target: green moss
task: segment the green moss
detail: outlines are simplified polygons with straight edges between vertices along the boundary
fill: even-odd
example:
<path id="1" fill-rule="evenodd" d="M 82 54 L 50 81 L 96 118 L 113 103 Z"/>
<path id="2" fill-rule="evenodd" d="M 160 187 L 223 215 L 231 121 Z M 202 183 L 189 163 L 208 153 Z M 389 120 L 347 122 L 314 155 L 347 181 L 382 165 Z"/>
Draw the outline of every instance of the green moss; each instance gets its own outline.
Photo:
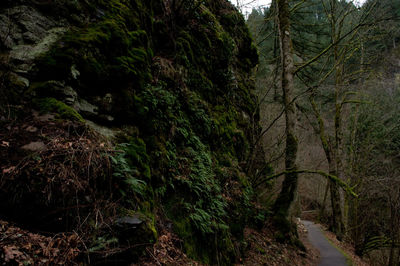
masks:
<path id="1" fill-rule="evenodd" d="M 241 100 L 241 102 L 237 104 L 239 105 L 241 109 L 246 111 L 247 113 L 251 114 L 257 111 L 257 104 L 255 96 L 254 96 L 250 90 L 251 87 L 244 83 L 245 82 L 240 82 L 238 85 L 238 89 L 236 92 Z"/>
<path id="2" fill-rule="evenodd" d="M 215 142 L 219 144 L 223 143 L 223 150 L 230 153 L 232 155 L 236 155 L 239 159 L 243 159 L 246 155 L 248 148 L 248 144 L 246 138 L 243 131 L 237 126 L 238 116 L 236 110 L 231 107 L 227 110 L 225 106 L 215 106 L 212 115 L 213 120 L 214 136 Z"/>
<path id="3" fill-rule="evenodd" d="M 162 1 L 122 0 L 96 0 L 91 4 L 95 12 L 105 13 L 82 28 L 72 28 L 38 63 L 40 75 L 36 81 L 48 80 L 49 74 L 53 79 L 74 82 L 73 88 L 81 95 L 94 98 L 113 91 L 113 115 L 122 124 L 134 124 L 135 130 L 126 130 L 126 136 L 121 140 L 124 144 L 116 147 L 121 151 L 114 166 L 116 192 L 114 196 L 132 215 L 141 213 L 145 220 L 149 239 L 156 239 L 155 218 L 154 213 L 161 203 L 165 208 L 177 234 L 182 238 L 185 251 L 191 257 L 208 264 L 232 264 L 235 256 L 234 239 L 242 239 L 244 227 L 248 224 L 253 194 L 247 177 L 238 166 L 247 156 L 250 127 L 249 122 L 242 119 L 242 111 L 251 114 L 256 113 L 256 102 L 252 94 L 253 85 L 248 80 L 248 69 L 255 65 L 254 52 L 243 19 L 239 14 L 228 9 L 223 12 L 216 11 L 215 1 L 207 1 L 197 10 L 188 12 L 189 22 L 165 20 L 164 14 L 153 15 L 151 6 L 160 7 L 154 12 L 161 12 Z M 78 80 L 71 77 L 71 65 L 75 65 L 80 74 Z M 152 64 L 161 58 L 159 65 Z M 238 185 L 232 190 L 231 184 Z M 126 178 L 133 182 L 126 183 Z M 232 202 L 226 199 L 232 197 Z"/>
<path id="4" fill-rule="evenodd" d="M 141 139 L 137 137 L 128 137 L 128 143 L 119 144 L 119 148 L 123 150 L 124 156 L 131 167 L 137 168 L 141 175 L 145 179 L 150 179 L 151 173 L 149 163 L 150 158 L 146 150 L 146 146 L 145 142 Z"/>
<path id="5" fill-rule="evenodd" d="M 242 17 L 236 12 L 228 12 L 224 14 L 222 14 L 221 19 L 220 18 L 221 23 L 228 32 L 233 35 L 233 34 L 237 33 L 237 26 L 244 27 L 244 21 Z"/>
<path id="6" fill-rule="evenodd" d="M 261 254 L 266 254 L 266 252 L 263 248 L 259 247 L 256 247 L 257 251 Z"/>
<path id="7" fill-rule="evenodd" d="M 147 51 L 143 48 L 133 48 L 128 51 L 127 56 L 122 56 L 115 59 L 121 64 L 116 67 L 115 71 L 119 70 L 127 76 L 134 77 L 142 88 L 145 84 L 145 82 L 151 80 L 151 74 L 148 68 L 149 62 L 149 58 L 151 58 L 152 51 Z"/>
<path id="8" fill-rule="evenodd" d="M 178 59 L 181 64 L 188 67 L 193 63 L 195 62 L 196 58 L 193 52 L 191 44 L 193 41 L 191 36 L 185 31 L 181 31 L 176 41 L 177 53 L 179 57 Z"/>
<path id="9" fill-rule="evenodd" d="M 191 225 L 189 217 L 182 218 L 174 218 L 174 231 L 184 240 L 183 245 L 184 243 L 184 249 L 187 255 L 192 258 L 199 260 L 206 264 L 210 264 L 210 260 L 209 255 L 200 248 L 198 240 Z"/>
<path id="10" fill-rule="evenodd" d="M 214 96 L 215 98 L 215 92 L 214 85 L 211 80 L 210 80 L 206 77 L 204 73 L 200 73 L 202 72 L 196 70 L 192 70 L 189 74 L 188 81 L 188 85 L 190 89 L 199 93 L 203 98 L 208 100 L 213 98 Z"/>
<path id="11" fill-rule="evenodd" d="M 46 80 L 49 75 L 58 80 L 67 80 L 71 78 L 71 66 L 75 65 L 80 74 L 79 79 L 79 87 L 75 87 L 80 94 L 90 95 L 106 94 L 110 87 L 115 88 L 116 103 L 124 100 L 118 97 L 123 93 L 116 93 L 122 90 L 129 83 L 134 84 L 134 89 L 143 88 L 145 84 L 151 80 L 151 72 L 150 67 L 153 54 L 147 32 L 142 26 L 141 13 L 151 12 L 139 1 L 129 1 L 121 0 L 105 1 L 100 0 L 92 9 L 104 11 L 104 16 L 99 20 L 80 28 L 71 28 L 52 49 L 37 60 L 38 72 L 38 81 Z M 126 105 L 120 104 L 116 110 L 122 112 Z"/>
<path id="12" fill-rule="evenodd" d="M 82 116 L 71 107 L 53 98 L 41 98 L 37 99 L 34 99 L 33 102 L 40 111 L 40 112 L 45 113 L 54 113 L 56 114 L 58 118 L 70 120 L 75 121 L 83 122 L 85 121 Z"/>
<path id="13" fill-rule="evenodd" d="M 156 227 L 156 220 L 155 215 L 153 211 L 154 210 L 153 197 L 149 197 L 149 201 L 145 201 L 140 203 L 140 207 L 139 212 L 138 210 L 139 215 L 143 215 L 146 222 L 146 227 L 148 228 L 149 232 L 152 232 L 152 237 L 150 237 L 151 241 L 150 243 L 154 243 L 156 241 L 158 234 Z"/>
<path id="14" fill-rule="evenodd" d="M 118 247 L 126 250 L 127 256 L 129 256 L 130 260 L 135 260 L 141 257 L 145 253 L 145 249 L 148 244 L 154 244 L 157 240 L 158 234 L 155 225 L 155 217 L 153 213 L 147 209 L 146 204 L 149 206 L 146 202 L 142 202 L 139 210 L 130 209 L 121 207 L 117 209 L 118 217 L 135 217 L 141 220 L 143 222 L 138 227 L 131 231 L 127 235 L 127 231 L 115 230 L 111 235 L 118 238 Z"/>

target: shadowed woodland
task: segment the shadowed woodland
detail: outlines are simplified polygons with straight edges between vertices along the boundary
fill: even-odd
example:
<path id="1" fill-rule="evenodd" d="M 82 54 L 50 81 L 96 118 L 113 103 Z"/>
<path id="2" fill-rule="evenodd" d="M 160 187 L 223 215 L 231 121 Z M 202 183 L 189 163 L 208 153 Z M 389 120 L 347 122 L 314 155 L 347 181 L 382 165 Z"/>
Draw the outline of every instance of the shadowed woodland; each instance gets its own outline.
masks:
<path id="1" fill-rule="evenodd" d="M 362 4 L 339 0 L 277 0 L 244 16 L 239 11 L 251 1 L 201 0 L 12 0 L 3 0 L 0 4 L 0 263 L 7 265 L 317 265 L 318 257 L 307 242 L 298 217 L 325 224 L 337 240 L 347 246 L 367 265 L 400 265 L 400 46 L 400 3 L 394 0 L 368 0 Z"/>

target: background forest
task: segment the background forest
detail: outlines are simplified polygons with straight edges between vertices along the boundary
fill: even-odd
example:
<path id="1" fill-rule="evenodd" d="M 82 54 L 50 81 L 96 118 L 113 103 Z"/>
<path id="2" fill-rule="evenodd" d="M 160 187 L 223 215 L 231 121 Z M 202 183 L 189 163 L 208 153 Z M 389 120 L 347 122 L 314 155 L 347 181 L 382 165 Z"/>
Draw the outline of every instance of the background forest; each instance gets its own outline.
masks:
<path id="1" fill-rule="evenodd" d="M 400 153 L 400 51 L 398 44 L 400 37 L 400 1 L 367 1 L 361 6 L 357 6 L 351 1 L 312 0 L 308 1 L 289 1 L 290 11 L 290 32 L 292 40 L 295 79 L 293 100 L 296 110 L 298 145 L 298 169 L 308 174 L 300 174 L 299 193 L 294 213 L 312 214 L 330 225 L 330 229 L 340 238 L 344 238 L 353 243 L 359 255 L 369 256 L 375 265 L 398 265 L 400 257 L 400 179 L 399 175 Z M 269 8 L 253 9 L 247 21 L 260 53 L 256 82 L 257 90 L 260 101 L 263 130 L 263 139 L 268 161 L 277 169 L 284 171 L 285 137 L 285 121 L 284 114 L 285 104 L 282 100 L 281 77 L 282 68 L 278 24 L 278 9 L 274 1 Z M 319 171 L 331 174 L 348 184 L 359 197 L 354 197 L 338 187 L 337 183 L 323 179 Z M 272 202 L 266 195 L 264 201 Z"/>

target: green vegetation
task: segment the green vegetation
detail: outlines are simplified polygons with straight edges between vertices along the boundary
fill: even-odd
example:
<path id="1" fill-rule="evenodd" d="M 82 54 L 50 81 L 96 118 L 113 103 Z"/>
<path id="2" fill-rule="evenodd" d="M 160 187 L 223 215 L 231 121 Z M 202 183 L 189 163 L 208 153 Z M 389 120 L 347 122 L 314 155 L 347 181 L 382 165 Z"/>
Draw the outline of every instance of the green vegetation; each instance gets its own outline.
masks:
<path id="1" fill-rule="evenodd" d="M 93 8 L 103 8 L 107 11 L 102 19 L 96 22 L 90 24 L 86 27 L 75 27 L 65 34 L 57 45 L 52 48 L 50 52 L 41 57 L 38 61 L 39 79 L 46 79 L 49 75 L 57 79 L 64 80 L 70 76 L 70 70 L 72 65 L 76 66 L 80 73 L 80 92 L 85 95 L 89 94 L 95 91 L 100 92 L 105 91 L 110 86 L 121 87 L 126 86 L 128 80 L 134 79 L 137 86 L 142 86 L 150 80 L 151 76 L 149 67 L 153 53 L 149 46 L 149 40 L 146 30 L 142 29 L 135 10 L 128 1 L 99 1 L 98 6 L 93 2 Z M 142 11 L 147 12 L 144 6 Z"/>
<path id="2" fill-rule="evenodd" d="M 0 67 L 0 137 L 0 156 L 2 176 L 0 184 L 0 214 L 37 231 L 75 232 L 77 238 L 64 237 L 75 246 L 58 254 L 76 253 L 64 263 L 122 264 L 141 263 L 145 256 L 167 265 L 154 255 L 173 250 L 207 265 L 233 265 L 251 249 L 261 256 L 270 257 L 270 249 L 249 241 L 248 231 L 268 228 L 277 240 L 302 249 L 292 217 L 300 213 L 301 204 L 310 208 L 321 208 L 321 216 L 330 221 L 330 228 L 340 237 L 351 237 L 360 253 L 387 248 L 391 253 L 386 256 L 391 265 L 398 265 L 399 219 L 398 181 L 399 119 L 399 23 L 392 19 L 400 15 L 399 4 L 391 0 L 370 0 L 360 8 L 350 1 L 328 0 L 273 1 L 270 7 L 252 12 L 248 21 L 255 43 L 242 15 L 226 0 L 79 0 L 61 1 L 24 1 L 6 1 L 0 4 L 0 17 L 10 22 L 0 26 L 0 51 L 2 63 Z M 310 199 L 310 204 L 297 196 L 297 184 L 304 185 L 303 175 L 326 177 L 329 182 L 324 191 L 318 190 L 326 184 L 313 179 L 299 191 L 308 189 L 323 199 Z M 274 180 L 285 174 L 280 197 L 270 190 Z M 30 106 L 41 113 L 53 113 L 61 122 L 46 121 L 31 111 Z M 87 125 L 114 132 L 112 140 L 98 134 Z M 0 249 L 0 259 L 26 253 Z M 387 63 L 376 57 L 386 53 L 390 58 Z M 274 168 L 281 169 L 285 164 L 285 170 L 274 174 Z M 265 231 L 254 239 L 263 238 Z"/>
<path id="3" fill-rule="evenodd" d="M 85 121 L 82 116 L 71 107 L 62 102 L 57 100 L 54 98 L 38 98 L 33 100 L 33 102 L 42 113 L 55 113 L 57 116 L 57 118 L 68 120 L 83 122 Z"/>
<path id="4" fill-rule="evenodd" d="M 361 5 L 355 1 L 321 0 L 300 1 L 273 1 L 270 7 L 251 11 L 248 24 L 255 39 L 261 55 L 257 74 L 258 94 L 264 101 L 260 103 L 261 113 L 266 119 L 264 133 L 271 151 L 267 151 L 266 159 L 281 167 L 283 163 L 287 164 L 298 147 L 293 144 L 299 136 L 299 171 L 285 170 L 286 176 L 282 186 L 282 194 L 293 192 L 291 197 L 282 198 L 283 208 L 275 208 L 274 215 L 290 217 L 298 215 L 301 210 L 319 210 L 319 216 L 340 239 L 350 239 L 359 255 L 369 256 L 373 264 L 395 265 L 399 263 L 399 232 L 398 225 L 400 216 L 398 210 L 400 205 L 399 190 L 398 157 L 399 140 L 398 136 L 399 118 L 398 114 L 399 91 L 398 42 L 400 38 L 398 20 L 400 9 L 399 1 L 387 0 L 368 0 Z M 293 172 L 322 175 L 331 180 L 326 184 L 320 183 L 315 175 L 300 178 L 300 198 L 292 196 L 297 192 Z M 277 235 L 279 239 L 287 241 L 291 225 L 278 217 L 276 224 L 282 232 Z M 294 95 L 292 107 L 298 111 L 294 120 L 285 113 L 289 109 L 287 99 L 289 94 Z M 281 145 L 283 141 L 278 137 L 291 130 L 291 122 L 296 121 L 295 134 L 286 137 L 286 146 Z M 281 18 L 290 23 L 282 34 Z M 375 239 L 388 239 L 372 246 L 373 252 L 368 243 L 375 243 Z M 292 80 L 281 80 L 288 73 L 293 74 Z M 294 66 L 285 68 L 290 60 L 294 61 Z M 288 84 L 293 85 L 293 90 L 287 93 Z M 292 47 L 284 51 L 284 44 Z M 344 205 L 340 189 L 344 192 Z M 286 34 L 292 41 L 284 40 Z M 268 177 L 259 182 L 267 182 Z M 324 154 L 322 161 L 320 151 Z M 310 131 L 315 135 L 310 137 Z M 276 154 L 284 155 L 278 158 Z M 289 191 L 291 185 L 294 189 Z"/>
<path id="5" fill-rule="evenodd" d="M 204 263 L 226 265 L 232 264 L 244 250 L 244 230 L 246 226 L 259 225 L 265 222 L 267 211 L 255 207 L 255 195 L 250 179 L 250 175 L 264 173 L 255 167 L 248 171 L 245 166 L 250 156 L 255 132 L 259 132 L 257 100 L 253 93 L 254 83 L 250 78 L 251 71 L 258 62 L 258 55 L 242 16 L 229 4 L 223 0 L 191 1 L 98 0 L 91 2 L 78 0 L 69 11 L 77 13 L 74 20 L 71 13 L 64 19 L 70 23 L 68 30 L 48 51 L 35 60 L 27 94 L 36 95 L 35 106 L 43 112 L 55 112 L 60 118 L 83 122 L 84 118 L 99 124 L 120 129 L 111 143 L 94 136 L 88 141 L 103 149 L 101 156 L 91 157 L 91 149 L 78 148 L 65 156 L 73 156 L 83 150 L 89 154 L 85 163 L 102 160 L 97 170 L 102 173 L 99 179 L 91 174 L 92 169 L 83 167 L 78 174 L 76 169 L 68 169 L 78 177 L 94 177 L 83 184 L 75 181 L 82 191 L 99 191 L 88 195 L 83 192 L 72 198 L 78 207 L 62 206 L 73 209 L 76 221 L 72 215 L 58 225 L 69 230 L 85 230 L 85 244 L 89 250 L 91 260 L 101 263 L 106 259 L 137 260 L 157 238 L 158 230 L 167 228 L 164 223 L 171 223 L 173 232 L 183 241 L 182 246 L 187 255 Z M 124 235 L 118 225 L 120 217 L 143 221 L 134 233 Z M 84 99 L 97 112 L 80 108 L 78 113 L 66 104 L 72 98 L 78 104 Z M 263 154 L 260 148 L 259 161 L 263 168 Z M 42 4 L 49 8 L 57 4 Z M 39 181 L 45 177 L 38 174 Z"/>
<path id="6" fill-rule="evenodd" d="M 127 197 L 126 192 L 130 190 L 139 196 L 144 196 L 146 184 L 145 180 L 150 180 L 150 170 L 148 164 L 149 157 L 146 153 L 145 145 L 143 141 L 139 139 L 135 139 L 136 143 L 135 142 L 129 143 L 124 143 L 120 144 L 116 147 L 118 152 L 116 156 L 110 156 L 114 166 L 114 170 L 113 175 L 119 179 L 127 185 L 128 189 L 121 188 L 120 192 L 122 196 Z"/>

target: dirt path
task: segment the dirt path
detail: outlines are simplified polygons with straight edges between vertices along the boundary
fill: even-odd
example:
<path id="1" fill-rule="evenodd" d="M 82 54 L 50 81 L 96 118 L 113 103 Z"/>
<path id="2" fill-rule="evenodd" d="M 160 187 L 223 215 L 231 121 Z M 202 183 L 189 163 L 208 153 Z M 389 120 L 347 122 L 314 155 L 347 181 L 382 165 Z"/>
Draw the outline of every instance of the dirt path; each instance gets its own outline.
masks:
<path id="1" fill-rule="evenodd" d="M 320 252 L 321 257 L 320 259 L 319 266 L 347 266 L 346 259 L 331 243 L 329 243 L 327 239 L 322 232 L 319 227 L 316 226 L 313 222 L 302 220 L 303 225 L 305 226 L 308 232 L 308 238 L 311 244 L 317 248 Z"/>

